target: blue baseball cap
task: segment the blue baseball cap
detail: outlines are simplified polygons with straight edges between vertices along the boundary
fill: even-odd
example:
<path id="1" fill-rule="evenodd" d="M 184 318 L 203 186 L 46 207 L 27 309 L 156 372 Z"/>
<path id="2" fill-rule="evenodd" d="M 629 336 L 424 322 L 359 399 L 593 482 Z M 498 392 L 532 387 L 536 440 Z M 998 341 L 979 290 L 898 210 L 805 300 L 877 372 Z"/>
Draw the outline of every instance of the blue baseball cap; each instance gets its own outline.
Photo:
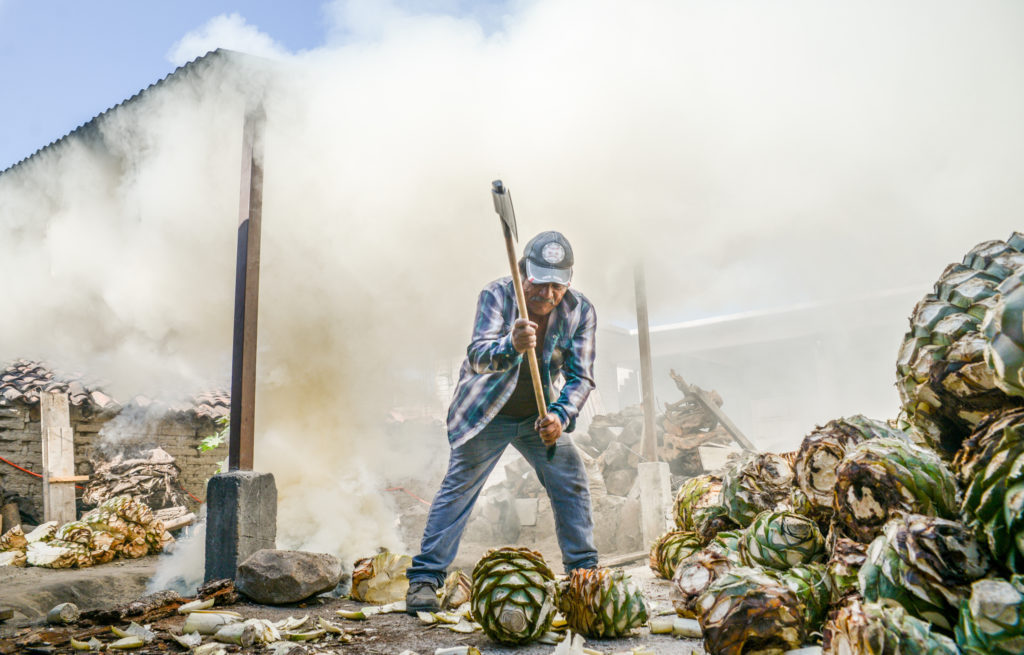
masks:
<path id="1" fill-rule="evenodd" d="M 526 245 L 524 251 L 524 258 L 527 279 L 532 283 L 555 283 L 568 286 L 572 276 L 572 268 L 574 261 L 572 249 L 567 239 L 560 233 L 556 231 L 545 231 L 532 238 Z"/>

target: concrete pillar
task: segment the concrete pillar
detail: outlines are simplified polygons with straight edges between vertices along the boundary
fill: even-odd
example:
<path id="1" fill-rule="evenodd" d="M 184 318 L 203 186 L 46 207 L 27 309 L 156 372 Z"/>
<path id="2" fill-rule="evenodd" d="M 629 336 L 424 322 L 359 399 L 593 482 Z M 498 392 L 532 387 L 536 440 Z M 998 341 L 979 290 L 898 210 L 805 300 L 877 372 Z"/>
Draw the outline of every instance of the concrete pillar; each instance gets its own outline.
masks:
<path id="1" fill-rule="evenodd" d="M 651 544 L 668 529 L 667 513 L 672 504 L 670 471 L 668 462 L 641 462 L 638 466 L 637 484 L 639 489 L 641 516 L 641 529 L 644 548 L 650 548 Z"/>
<path id="2" fill-rule="evenodd" d="M 207 485 L 207 518 L 205 564 L 205 581 L 236 577 L 237 566 L 259 549 L 276 549 L 276 524 L 277 492 L 273 474 L 242 470 L 235 470 L 213 476 Z"/>

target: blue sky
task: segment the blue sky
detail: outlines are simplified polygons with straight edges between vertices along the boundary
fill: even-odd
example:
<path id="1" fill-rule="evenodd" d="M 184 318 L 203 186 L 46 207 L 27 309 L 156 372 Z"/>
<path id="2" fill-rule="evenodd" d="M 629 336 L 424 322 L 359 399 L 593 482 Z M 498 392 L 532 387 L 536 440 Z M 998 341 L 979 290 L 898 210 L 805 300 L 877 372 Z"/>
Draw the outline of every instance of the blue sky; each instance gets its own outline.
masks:
<path id="1" fill-rule="evenodd" d="M 168 54 L 185 35 L 199 29 L 217 16 L 237 14 L 250 26 L 269 36 L 278 45 L 292 52 L 312 49 L 345 38 L 345 26 L 331 16 L 330 3 L 312 0 L 293 0 L 287 3 L 268 0 L 233 1 L 219 0 L 106 1 L 84 2 L 77 0 L 38 1 L 32 0 L 0 0 L 0 129 L 0 171 L 174 70 Z M 463 0 L 432 0 L 397 3 L 410 10 L 475 15 L 487 23 L 490 10 L 502 2 L 470 2 Z"/>

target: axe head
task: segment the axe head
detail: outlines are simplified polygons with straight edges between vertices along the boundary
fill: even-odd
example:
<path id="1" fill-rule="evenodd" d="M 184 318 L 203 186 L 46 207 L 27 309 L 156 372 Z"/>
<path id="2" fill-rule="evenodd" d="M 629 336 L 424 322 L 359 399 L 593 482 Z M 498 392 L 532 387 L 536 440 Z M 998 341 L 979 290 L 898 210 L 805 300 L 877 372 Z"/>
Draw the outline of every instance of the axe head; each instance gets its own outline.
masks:
<path id="1" fill-rule="evenodd" d="M 514 240 L 518 241 L 516 220 L 511 198 L 509 191 L 503 184 L 501 180 L 496 180 L 492 182 L 492 193 L 495 209 L 504 224 L 508 229 Z"/>

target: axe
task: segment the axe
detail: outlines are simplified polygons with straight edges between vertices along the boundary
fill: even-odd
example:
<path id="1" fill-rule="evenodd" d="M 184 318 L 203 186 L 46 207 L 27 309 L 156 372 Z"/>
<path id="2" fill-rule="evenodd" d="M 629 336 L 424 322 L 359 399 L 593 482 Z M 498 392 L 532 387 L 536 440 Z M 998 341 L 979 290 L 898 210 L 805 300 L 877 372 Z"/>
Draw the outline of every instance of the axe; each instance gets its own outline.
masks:
<path id="1" fill-rule="evenodd" d="M 501 219 L 507 254 L 515 290 L 520 317 L 529 319 L 527 306 L 514 247 L 513 240 L 518 240 L 516 219 L 509 190 L 503 185 L 502 180 L 495 180 L 492 184 L 492 193 L 495 209 Z M 535 350 L 531 347 L 526 354 L 539 416 L 543 418 L 547 413 L 547 407 L 540 377 L 539 365 Z M 547 450 L 547 457 L 550 461 L 555 455 L 555 445 L 550 445 Z"/>

